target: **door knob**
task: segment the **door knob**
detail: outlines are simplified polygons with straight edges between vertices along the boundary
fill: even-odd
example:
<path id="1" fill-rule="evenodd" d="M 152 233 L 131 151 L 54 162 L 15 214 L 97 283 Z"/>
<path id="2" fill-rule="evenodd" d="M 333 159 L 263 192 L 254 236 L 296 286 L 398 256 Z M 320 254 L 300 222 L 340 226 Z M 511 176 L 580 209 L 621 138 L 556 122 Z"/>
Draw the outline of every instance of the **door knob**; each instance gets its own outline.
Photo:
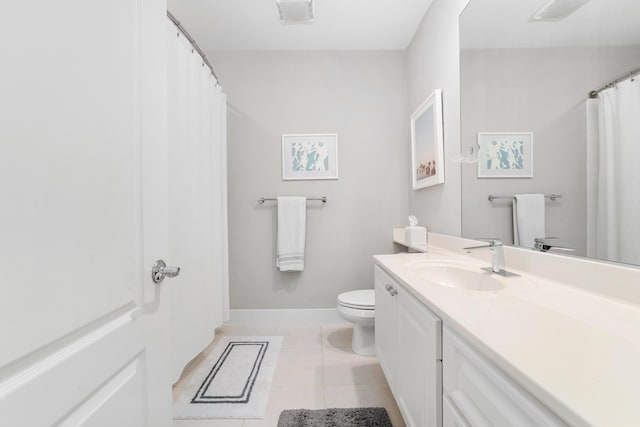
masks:
<path id="1" fill-rule="evenodd" d="M 151 271 L 152 277 L 153 282 L 157 284 L 161 283 L 165 277 L 170 277 L 170 278 L 178 276 L 180 272 L 180 267 L 171 266 L 167 266 L 163 260 L 157 260 L 153 266 Z"/>

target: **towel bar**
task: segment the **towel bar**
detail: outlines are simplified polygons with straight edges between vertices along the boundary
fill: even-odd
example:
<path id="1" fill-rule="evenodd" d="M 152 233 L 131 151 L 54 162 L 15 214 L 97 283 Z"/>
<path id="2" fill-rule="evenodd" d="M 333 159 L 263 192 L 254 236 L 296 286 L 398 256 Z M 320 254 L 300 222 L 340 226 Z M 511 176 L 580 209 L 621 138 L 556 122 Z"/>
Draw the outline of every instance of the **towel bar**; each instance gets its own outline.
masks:
<path id="1" fill-rule="evenodd" d="M 321 201 L 323 204 L 327 202 L 327 197 L 325 196 L 323 196 L 319 198 L 307 198 L 307 201 Z M 260 204 L 264 204 L 266 200 L 267 201 L 276 201 L 277 203 L 277 198 L 269 198 L 261 197 L 257 200 Z"/>
<path id="2" fill-rule="evenodd" d="M 488 196 L 488 200 L 491 202 L 495 200 L 501 199 L 508 200 L 506 199 L 512 200 L 514 196 L 497 196 L 490 194 Z M 562 195 L 558 194 L 547 194 L 549 195 L 544 195 L 544 197 L 551 200 L 551 201 L 555 201 L 559 198 L 562 198 Z"/>

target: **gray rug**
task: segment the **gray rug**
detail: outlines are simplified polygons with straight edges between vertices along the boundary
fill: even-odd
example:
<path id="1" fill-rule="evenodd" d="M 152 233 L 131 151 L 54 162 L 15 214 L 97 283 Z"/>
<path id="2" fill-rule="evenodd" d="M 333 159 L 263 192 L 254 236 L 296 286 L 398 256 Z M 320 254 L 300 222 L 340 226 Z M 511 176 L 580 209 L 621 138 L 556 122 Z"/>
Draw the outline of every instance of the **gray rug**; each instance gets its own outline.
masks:
<path id="1" fill-rule="evenodd" d="M 320 410 L 309 410 L 305 409 L 293 410 L 286 410 L 281 413 L 278 422 L 277 427 L 393 427 L 385 409 L 377 407 L 371 408 L 335 408 Z"/>

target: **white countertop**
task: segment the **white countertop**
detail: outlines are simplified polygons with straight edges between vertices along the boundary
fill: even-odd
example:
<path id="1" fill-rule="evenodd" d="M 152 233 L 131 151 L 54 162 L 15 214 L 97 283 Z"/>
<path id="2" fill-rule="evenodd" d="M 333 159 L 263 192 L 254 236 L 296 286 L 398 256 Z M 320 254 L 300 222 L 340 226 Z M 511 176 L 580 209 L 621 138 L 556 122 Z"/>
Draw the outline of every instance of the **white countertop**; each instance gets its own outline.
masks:
<path id="1" fill-rule="evenodd" d="M 429 282 L 407 268 L 408 263 L 419 260 L 451 260 L 463 262 L 473 266 L 484 267 L 488 263 L 441 248 L 434 248 L 429 252 L 374 256 L 376 263 L 407 287 L 410 292 L 444 320 L 445 325 L 457 332 L 571 426 L 598 426 L 613 427 L 640 426 L 640 307 L 515 270 L 523 277 L 497 278 L 505 283 L 505 288 L 497 291 L 475 291 L 447 287 Z"/>

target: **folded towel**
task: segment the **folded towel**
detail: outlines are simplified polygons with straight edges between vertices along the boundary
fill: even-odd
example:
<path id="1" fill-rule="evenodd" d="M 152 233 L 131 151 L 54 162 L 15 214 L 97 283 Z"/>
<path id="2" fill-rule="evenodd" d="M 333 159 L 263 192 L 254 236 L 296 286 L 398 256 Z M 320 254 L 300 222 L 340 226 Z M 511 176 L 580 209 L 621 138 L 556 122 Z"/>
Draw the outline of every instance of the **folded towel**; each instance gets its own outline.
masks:
<path id="1" fill-rule="evenodd" d="M 306 228 L 306 197 L 278 197 L 278 213 L 276 266 L 282 271 L 302 271 L 304 267 L 305 234 Z"/>
<path id="2" fill-rule="evenodd" d="M 543 194 L 515 194 L 513 202 L 513 216 L 514 238 L 514 245 L 533 248 L 535 243 L 533 239 L 546 237 L 545 224 L 545 199 Z"/>

